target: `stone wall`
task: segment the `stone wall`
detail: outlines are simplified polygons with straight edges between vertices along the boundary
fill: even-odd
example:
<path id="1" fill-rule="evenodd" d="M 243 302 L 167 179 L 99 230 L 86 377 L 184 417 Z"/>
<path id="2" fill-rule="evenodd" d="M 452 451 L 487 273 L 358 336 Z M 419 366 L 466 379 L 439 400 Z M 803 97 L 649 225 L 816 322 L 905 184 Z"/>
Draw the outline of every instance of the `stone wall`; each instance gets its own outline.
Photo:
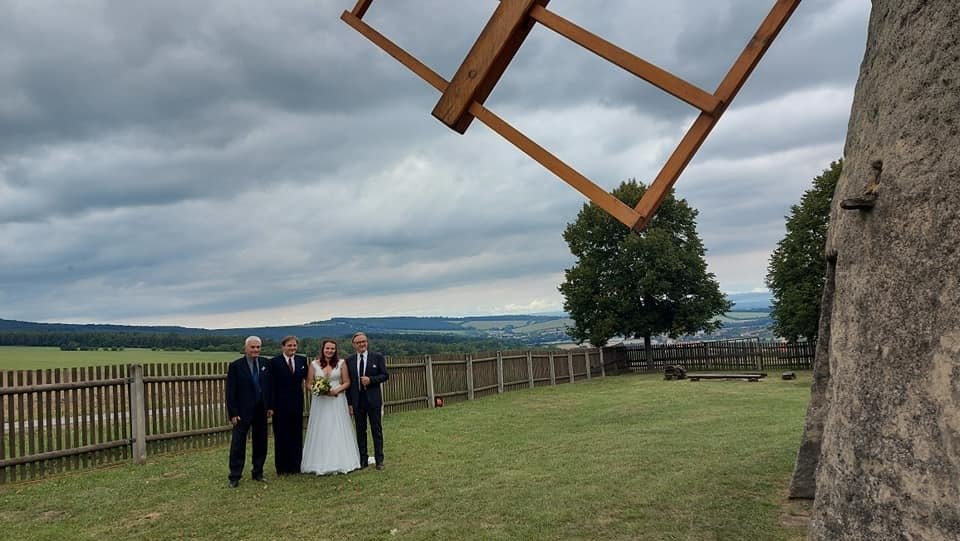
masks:
<path id="1" fill-rule="evenodd" d="M 848 130 L 843 171 L 834 200 L 826 253 L 837 253 L 833 309 L 830 318 L 829 373 L 811 533 L 812 539 L 960 539 L 960 2 L 953 0 L 874 0 L 867 44 Z M 844 210 L 838 205 L 845 199 L 861 197 L 875 175 L 870 163 L 883 160 L 875 204 L 871 210 Z"/>

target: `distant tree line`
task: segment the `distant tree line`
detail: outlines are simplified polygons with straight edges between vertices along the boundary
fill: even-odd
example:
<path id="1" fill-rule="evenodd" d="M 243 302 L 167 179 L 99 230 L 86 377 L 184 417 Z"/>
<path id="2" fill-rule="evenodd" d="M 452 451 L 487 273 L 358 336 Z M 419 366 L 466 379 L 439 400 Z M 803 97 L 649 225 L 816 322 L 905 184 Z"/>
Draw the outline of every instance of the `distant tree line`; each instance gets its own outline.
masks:
<path id="1" fill-rule="evenodd" d="M 58 347 L 64 350 L 127 348 L 138 348 L 172 350 L 233 351 L 240 351 L 245 337 L 185 334 L 169 332 L 161 333 L 117 332 L 49 332 L 27 331 L 2 331 L 0 335 L 0 345 L 15 346 L 35 346 Z"/>
<path id="2" fill-rule="evenodd" d="M 225 336 L 200 334 L 117 332 L 62 332 L 4 331 L 0 334 L 0 346 L 34 346 L 57 347 L 63 350 L 114 350 L 124 348 L 140 348 L 173 351 L 223 351 L 242 352 L 245 336 Z M 441 334 L 384 334 L 368 333 L 372 348 L 387 355 L 396 356 L 447 353 L 467 353 L 503 349 L 518 349 L 525 346 L 519 341 L 488 338 L 478 338 Z M 309 356 L 316 356 L 321 338 L 300 338 L 300 351 Z M 273 355 L 280 352 L 279 340 L 263 338 L 263 355 Z M 350 336 L 332 337 L 337 339 L 341 354 L 345 357 L 351 353 Z"/>

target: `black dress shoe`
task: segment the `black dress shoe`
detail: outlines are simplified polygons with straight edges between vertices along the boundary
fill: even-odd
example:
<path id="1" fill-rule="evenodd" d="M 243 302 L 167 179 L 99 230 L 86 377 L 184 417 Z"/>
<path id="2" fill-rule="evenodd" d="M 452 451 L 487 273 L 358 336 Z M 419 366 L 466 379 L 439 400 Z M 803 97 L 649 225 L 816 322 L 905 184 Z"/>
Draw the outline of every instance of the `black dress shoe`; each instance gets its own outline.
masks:
<path id="1" fill-rule="evenodd" d="M 254 476 L 252 479 L 257 482 L 264 482 L 265 484 L 265 480 L 263 476 L 262 475 L 260 476 Z"/>
<path id="2" fill-rule="evenodd" d="M 384 470 L 384 465 L 381 463 L 379 463 L 375 465 L 376 470 L 380 471 Z"/>
<path id="3" fill-rule="evenodd" d="M 235 480 L 230 480 L 229 483 L 229 487 L 232 488 L 237 488 L 239 484 L 239 481 Z"/>

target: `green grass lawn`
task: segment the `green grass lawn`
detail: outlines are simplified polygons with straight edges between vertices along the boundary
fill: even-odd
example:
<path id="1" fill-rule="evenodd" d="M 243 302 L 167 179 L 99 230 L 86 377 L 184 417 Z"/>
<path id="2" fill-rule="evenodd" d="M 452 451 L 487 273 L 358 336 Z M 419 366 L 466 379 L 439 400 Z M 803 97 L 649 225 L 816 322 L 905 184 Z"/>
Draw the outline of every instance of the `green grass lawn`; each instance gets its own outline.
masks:
<path id="1" fill-rule="evenodd" d="M 240 356 L 240 352 L 165 351 L 131 348 L 120 351 L 62 351 L 56 347 L 0 346 L 0 370 L 37 369 L 96 366 L 131 363 L 205 362 L 234 360 Z"/>
<path id="2" fill-rule="evenodd" d="M 799 442 L 810 383 L 809 372 L 797 380 L 666 382 L 658 376 L 621 376 L 505 394 L 436 409 L 388 415 L 385 420 L 386 471 L 367 470 L 334 477 L 301 476 L 278 478 L 272 475 L 272 455 L 268 457 L 268 484 L 249 481 L 249 465 L 239 489 L 227 488 L 227 448 L 153 457 L 145 467 L 128 465 L 58 477 L 37 482 L 0 486 L 0 533 L 11 539 L 197 538 L 202 539 L 731 539 L 801 539 L 804 531 L 782 527 L 783 500 Z"/>

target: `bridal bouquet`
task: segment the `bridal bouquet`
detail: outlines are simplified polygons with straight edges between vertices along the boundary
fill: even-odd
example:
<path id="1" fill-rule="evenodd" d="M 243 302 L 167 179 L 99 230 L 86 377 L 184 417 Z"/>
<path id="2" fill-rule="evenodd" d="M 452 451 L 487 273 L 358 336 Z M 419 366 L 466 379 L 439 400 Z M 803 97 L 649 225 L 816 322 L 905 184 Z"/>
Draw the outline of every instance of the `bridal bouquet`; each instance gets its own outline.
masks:
<path id="1" fill-rule="evenodd" d="M 326 395 L 331 389 L 330 381 L 327 377 L 323 376 L 315 377 L 312 387 L 312 393 L 318 396 L 322 395 Z"/>

